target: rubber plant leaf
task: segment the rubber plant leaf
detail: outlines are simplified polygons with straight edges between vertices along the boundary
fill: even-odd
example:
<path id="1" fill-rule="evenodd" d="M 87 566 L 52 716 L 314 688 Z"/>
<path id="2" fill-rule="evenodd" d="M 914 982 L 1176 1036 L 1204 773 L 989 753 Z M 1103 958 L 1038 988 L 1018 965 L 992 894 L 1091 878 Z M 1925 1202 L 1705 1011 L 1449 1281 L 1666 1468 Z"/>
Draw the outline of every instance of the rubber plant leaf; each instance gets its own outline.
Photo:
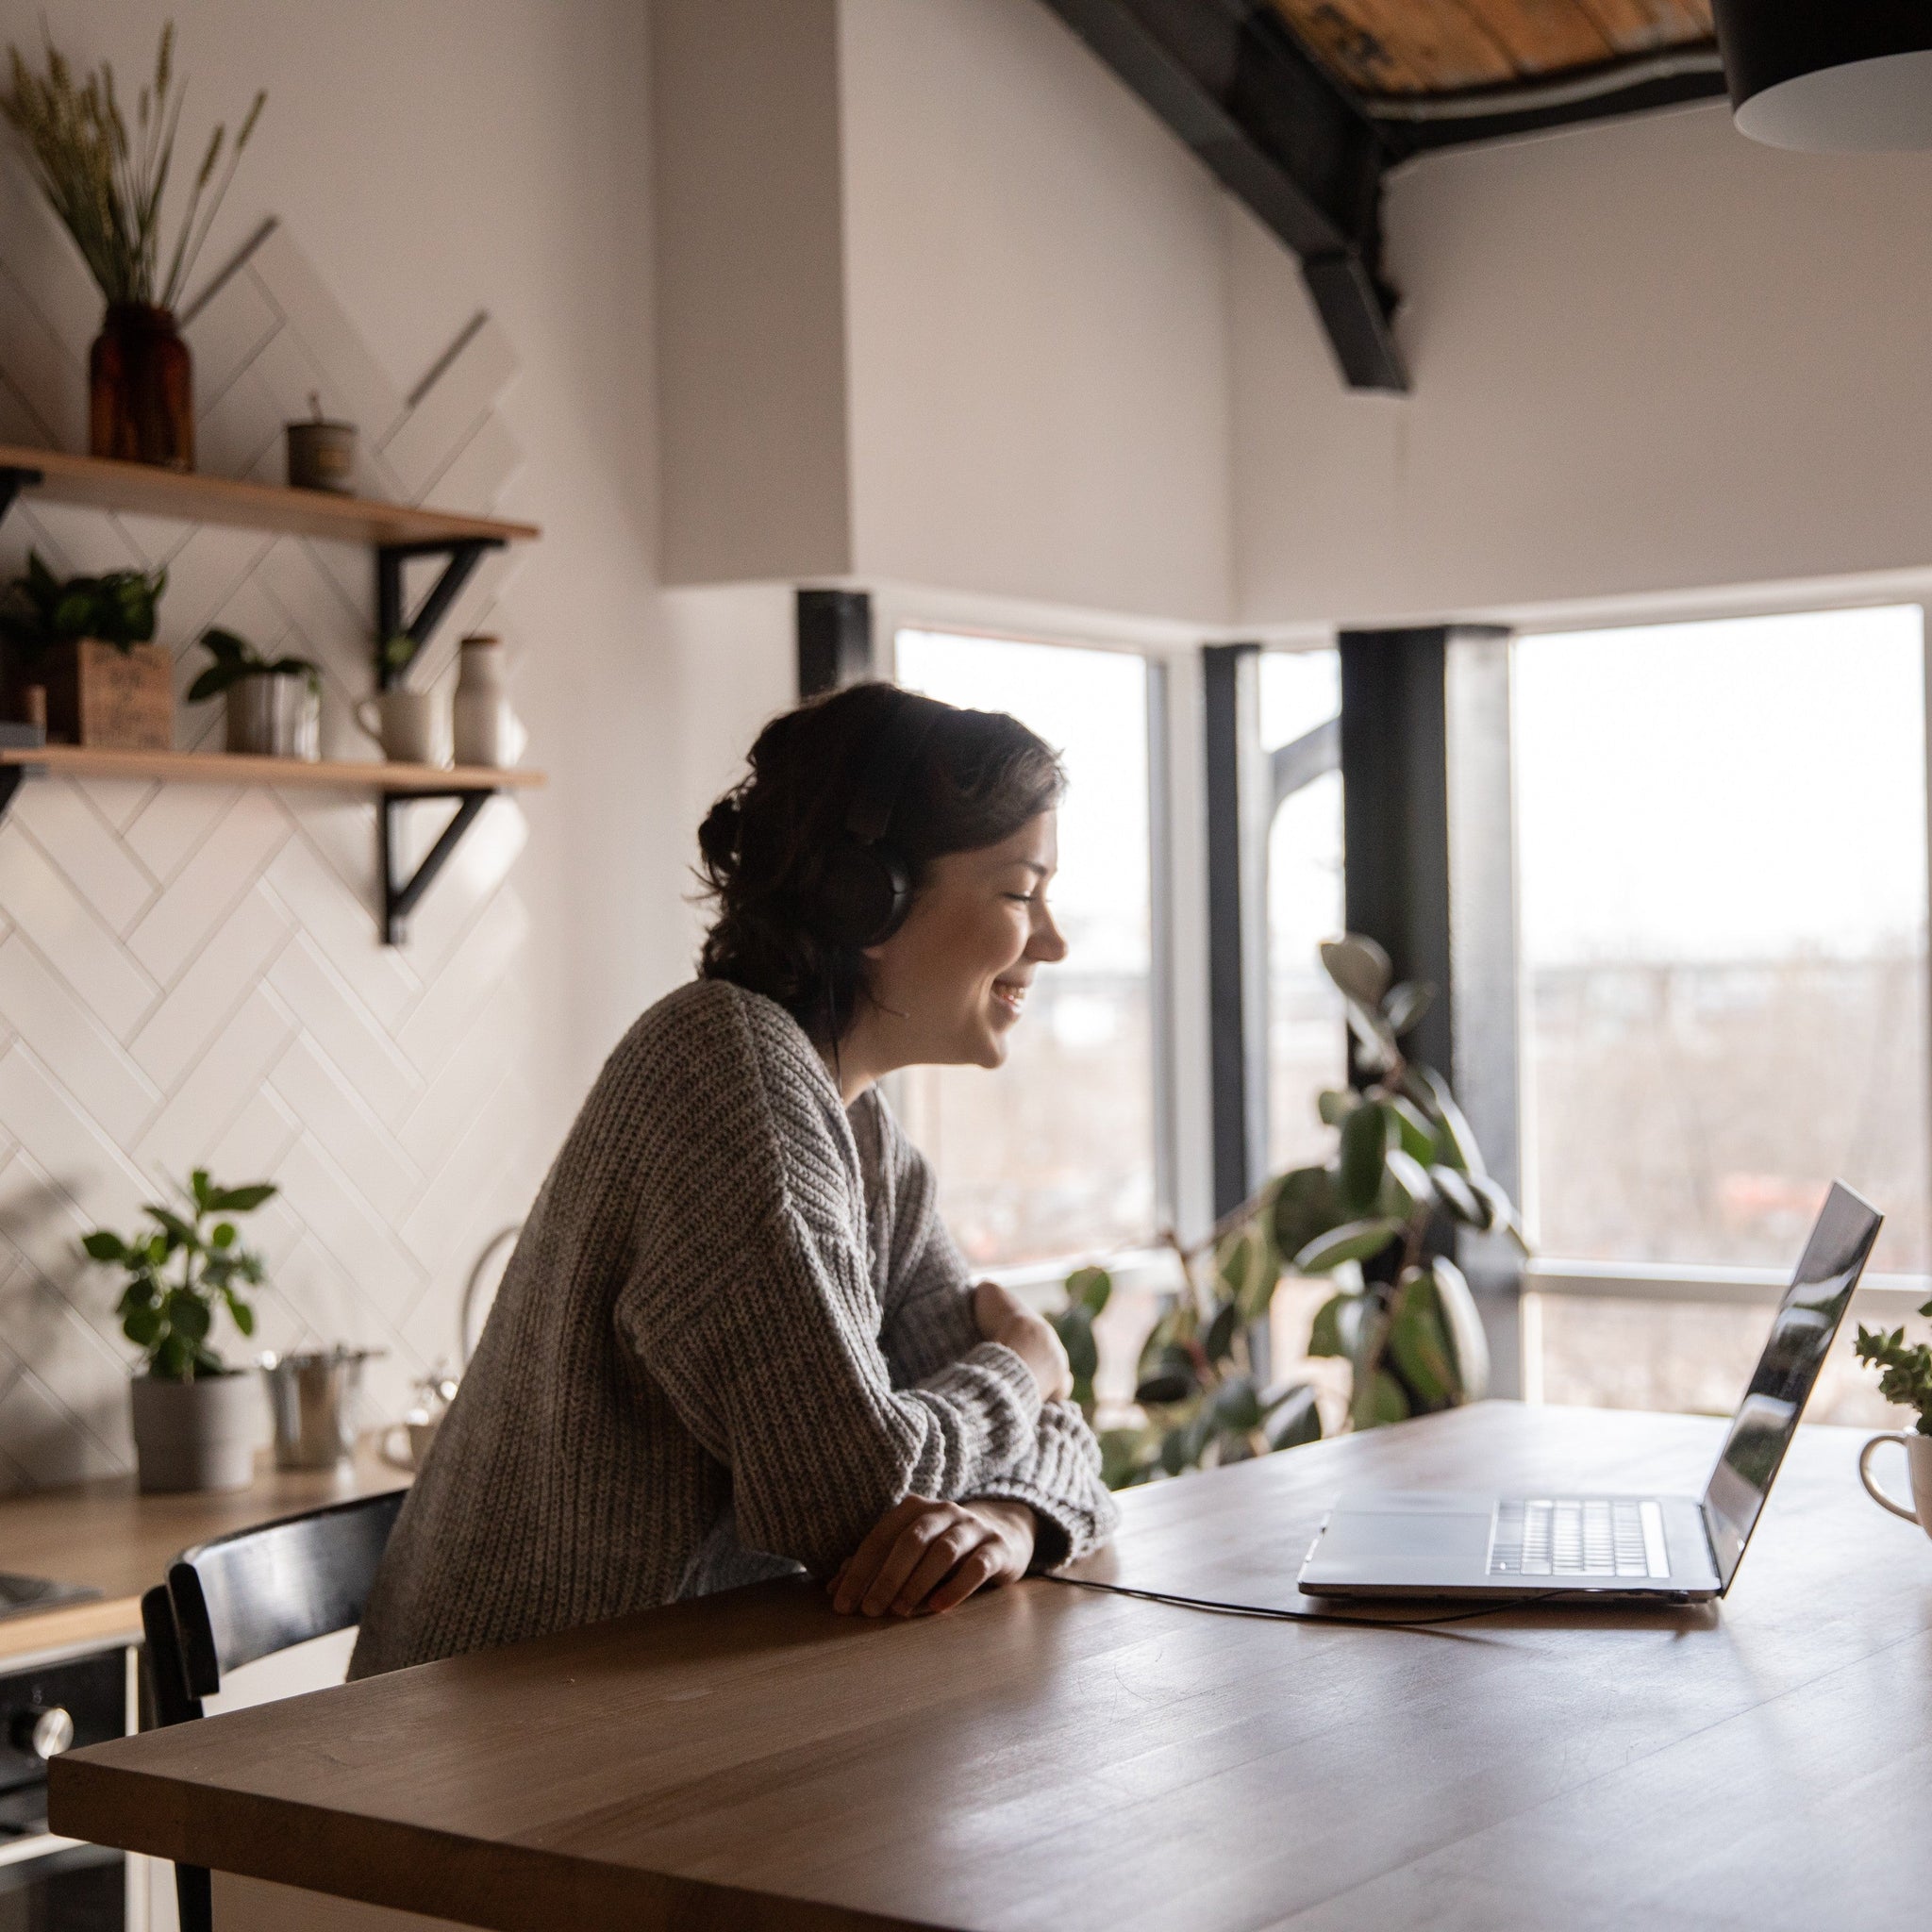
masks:
<path id="1" fill-rule="evenodd" d="M 1380 944 L 1365 936 L 1351 934 L 1320 944 L 1319 957 L 1331 980 L 1348 998 L 1372 1008 L 1378 1007 L 1392 980 L 1392 967 L 1388 954 Z"/>
<path id="2" fill-rule="evenodd" d="M 1365 1261 L 1383 1252 L 1402 1232 L 1403 1222 L 1390 1218 L 1378 1218 L 1348 1223 L 1313 1241 L 1294 1257 L 1295 1273 L 1319 1274 L 1349 1261 Z"/>
<path id="3" fill-rule="evenodd" d="M 1371 1212 L 1381 1190 L 1386 1157 L 1391 1136 L 1391 1118 L 1375 1102 L 1365 1102 L 1344 1122 L 1340 1133 L 1340 1204 L 1354 1216 Z"/>

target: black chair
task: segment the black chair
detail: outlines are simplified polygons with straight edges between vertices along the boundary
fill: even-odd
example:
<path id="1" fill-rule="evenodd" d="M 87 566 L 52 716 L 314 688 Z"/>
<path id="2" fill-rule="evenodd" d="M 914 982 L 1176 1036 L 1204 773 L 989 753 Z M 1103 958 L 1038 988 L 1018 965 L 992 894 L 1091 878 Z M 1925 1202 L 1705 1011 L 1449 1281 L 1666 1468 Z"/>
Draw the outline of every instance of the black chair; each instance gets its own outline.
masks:
<path id="1" fill-rule="evenodd" d="M 158 1726 L 200 1719 L 204 1698 L 218 1692 L 225 1672 L 358 1623 L 407 1491 L 399 1490 L 320 1508 L 231 1534 L 185 1550 L 170 1566 L 166 1583 L 147 1591 L 142 1604 L 151 1696 Z M 176 1865 L 176 1889 L 181 1932 L 211 1932 L 210 1881 L 205 1868 Z"/>

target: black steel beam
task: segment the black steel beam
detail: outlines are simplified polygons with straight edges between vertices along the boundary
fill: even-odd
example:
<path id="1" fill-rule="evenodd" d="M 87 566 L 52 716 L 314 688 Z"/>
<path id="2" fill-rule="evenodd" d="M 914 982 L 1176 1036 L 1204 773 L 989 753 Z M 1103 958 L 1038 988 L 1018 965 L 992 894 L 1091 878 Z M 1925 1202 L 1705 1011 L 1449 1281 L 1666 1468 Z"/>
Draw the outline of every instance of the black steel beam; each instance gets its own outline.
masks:
<path id="1" fill-rule="evenodd" d="M 1212 1176 L 1214 1215 L 1224 1216 L 1249 1197 L 1263 1177 L 1267 1161 L 1265 884 L 1265 844 L 1272 791 L 1268 761 L 1260 749 L 1258 716 L 1258 645 L 1244 643 L 1206 647 L 1203 652 L 1203 715 L 1205 748 Z"/>
<path id="2" fill-rule="evenodd" d="M 1518 88 L 1498 91 L 1492 107 L 1484 111 L 1481 95 L 1471 95 L 1453 117 L 1404 120 L 1393 108 L 1372 109 L 1389 140 L 1415 152 L 1441 149 L 1645 112 L 1723 97 L 1726 87 L 1722 72 L 1706 72 L 1631 81 L 1629 85 L 1586 98 L 1528 107 L 1511 107 L 1508 94 L 1527 92 Z"/>
<path id="3" fill-rule="evenodd" d="M 1381 275 L 1380 200 L 1383 170 L 1408 148 L 1386 135 L 1297 42 L 1270 0 L 1043 0 L 1186 142 L 1213 174 L 1295 253 L 1349 386 L 1359 390 L 1406 391 L 1409 382 L 1390 325 L 1397 299 Z"/>
<path id="4" fill-rule="evenodd" d="M 1397 978 L 1432 984 L 1438 997 L 1405 1045 L 1412 1056 L 1453 1078 L 1447 742 L 1445 695 L 1447 630 L 1436 628 L 1345 633 L 1340 636 L 1345 923 L 1348 930 L 1375 940 L 1389 953 Z"/>
<path id="5" fill-rule="evenodd" d="M 800 589 L 795 603 L 797 685 L 801 701 L 876 675 L 871 596 L 863 591 Z"/>

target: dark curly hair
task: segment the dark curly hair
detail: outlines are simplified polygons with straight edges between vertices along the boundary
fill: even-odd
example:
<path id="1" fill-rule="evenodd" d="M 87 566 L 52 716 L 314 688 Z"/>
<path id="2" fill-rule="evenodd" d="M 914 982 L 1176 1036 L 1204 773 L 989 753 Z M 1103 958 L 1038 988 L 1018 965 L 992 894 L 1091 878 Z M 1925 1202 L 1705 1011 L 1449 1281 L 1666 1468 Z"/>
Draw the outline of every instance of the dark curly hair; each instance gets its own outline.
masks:
<path id="1" fill-rule="evenodd" d="M 717 912 L 701 951 L 699 974 L 763 993 L 785 1007 L 821 1045 L 834 1043 L 847 1029 L 865 983 L 863 956 L 857 947 L 827 943 L 815 932 L 812 910 L 824 875 L 825 857 L 844 835 L 856 773 L 899 702 L 895 686 L 872 681 L 837 690 L 779 716 L 764 726 L 750 752 L 747 775 L 714 804 L 699 830 L 700 879 Z M 1056 753 L 1011 715 L 944 706 L 897 793 L 885 841 L 908 863 L 916 894 L 936 858 L 999 843 L 1059 800 L 1066 780 Z"/>

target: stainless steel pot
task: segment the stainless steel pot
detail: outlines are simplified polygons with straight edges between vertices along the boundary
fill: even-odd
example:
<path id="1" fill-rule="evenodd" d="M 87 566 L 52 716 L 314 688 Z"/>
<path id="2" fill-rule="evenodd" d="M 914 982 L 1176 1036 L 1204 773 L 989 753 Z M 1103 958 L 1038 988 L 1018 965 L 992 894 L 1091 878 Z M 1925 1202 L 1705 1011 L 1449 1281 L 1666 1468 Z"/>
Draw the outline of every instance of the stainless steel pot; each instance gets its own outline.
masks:
<path id="1" fill-rule="evenodd" d="M 226 749 L 232 753 L 275 756 L 314 762 L 319 757 L 320 696 L 305 675 L 258 673 L 242 677 L 226 690 Z"/>
<path id="2" fill-rule="evenodd" d="M 280 1469 L 326 1469 L 348 1457 L 353 1452 L 358 1417 L 359 1388 L 363 1363 L 384 1352 L 377 1350 L 351 1350 L 339 1345 L 331 1351 L 284 1354 L 265 1353 L 258 1360 L 267 1384 L 272 1417 L 275 1464 Z"/>

